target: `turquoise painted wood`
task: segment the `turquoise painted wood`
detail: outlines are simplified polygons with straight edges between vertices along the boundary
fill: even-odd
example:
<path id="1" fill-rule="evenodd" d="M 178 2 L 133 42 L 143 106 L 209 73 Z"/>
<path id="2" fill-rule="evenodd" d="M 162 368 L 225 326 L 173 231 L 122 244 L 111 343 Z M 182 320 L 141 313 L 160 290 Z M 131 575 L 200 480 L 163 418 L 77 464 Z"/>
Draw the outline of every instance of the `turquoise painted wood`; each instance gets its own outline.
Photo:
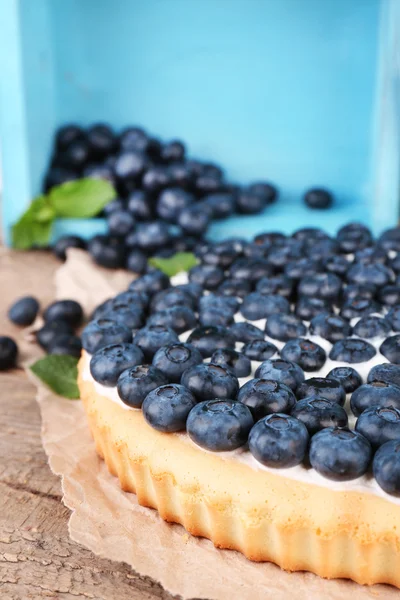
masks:
<path id="1" fill-rule="evenodd" d="M 187 142 L 191 156 L 221 162 L 231 180 L 243 183 L 262 178 L 273 182 L 280 188 L 280 201 L 260 216 L 233 218 L 213 225 L 209 234 L 216 239 L 229 235 L 251 235 L 267 229 L 279 229 L 288 232 L 305 225 L 321 226 L 332 232 L 348 220 L 362 220 L 377 232 L 396 223 L 399 213 L 400 126 L 400 87 L 399 72 L 400 4 L 399 0 L 161 0 L 0 0 L 0 137 L 3 177 L 3 221 L 6 233 L 39 189 L 50 154 L 52 133 L 59 124 L 75 120 L 83 125 L 104 119 L 118 129 L 128 124 L 139 124 L 165 139 L 180 137 Z M 335 208 L 325 212 L 308 211 L 300 199 L 305 190 L 314 185 L 330 187 L 337 199 Z M 86 236 L 104 230 L 105 224 L 98 219 L 87 222 L 66 221 L 57 223 L 55 235 L 74 231 Z"/>

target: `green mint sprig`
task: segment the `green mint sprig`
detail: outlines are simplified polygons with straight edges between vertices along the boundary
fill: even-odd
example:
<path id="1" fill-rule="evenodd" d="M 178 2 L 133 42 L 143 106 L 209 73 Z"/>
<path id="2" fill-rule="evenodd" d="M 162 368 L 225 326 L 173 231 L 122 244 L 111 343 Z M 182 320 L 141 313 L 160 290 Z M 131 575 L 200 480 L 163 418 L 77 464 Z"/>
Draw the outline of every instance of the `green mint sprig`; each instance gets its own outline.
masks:
<path id="1" fill-rule="evenodd" d="M 181 272 L 186 272 L 196 265 L 198 261 L 193 253 L 187 252 L 178 252 L 169 258 L 155 257 L 149 259 L 149 264 L 160 270 L 169 277 L 171 277 Z"/>
<path id="2" fill-rule="evenodd" d="M 67 182 L 52 188 L 47 195 L 42 195 L 33 200 L 29 207 L 12 228 L 12 244 L 14 248 L 24 250 L 34 247 L 46 247 L 50 243 L 53 222 L 57 217 L 64 218 L 89 218 L 96 215 L 112 200 L 116 197 L 116 191 L 110 182 L 102 179 L 83 178 L 78 180 Z"/>
<path id="3" fill-rule="evenodd" d="M 54 392 L 59 395 L 69 399 L 79 399 L 80 395 L 77 383 L 78 371 L 77 369 L 78 359 L 74 357 L 66 355 L 48 355 L 40 359 L 30 366 L 30 370 L 44 383 Z"/>

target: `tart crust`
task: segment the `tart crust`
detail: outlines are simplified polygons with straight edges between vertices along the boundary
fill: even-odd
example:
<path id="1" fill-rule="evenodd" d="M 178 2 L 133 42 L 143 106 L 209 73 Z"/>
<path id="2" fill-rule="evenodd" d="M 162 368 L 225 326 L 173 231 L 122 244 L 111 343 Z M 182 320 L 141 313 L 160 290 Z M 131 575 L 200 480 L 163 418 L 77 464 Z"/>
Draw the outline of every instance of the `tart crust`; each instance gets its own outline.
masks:
<path id="1" fill-rule="evenodd" d="M 86 359 L 84 355 L 79 364 L 79 389 L 98 454 L 105 462 L 110 472 L 119 478 L 122 489 L 136 494 L 139 504 L 156 509 L 164 520 L 182 524 L 190 534 L 209 538 L 216 547 L 237 550 L 253 561 L 270 561 L 289 571 L 307 570 L 326 578 L 349 578 L 361 584 L 387 583 L 400 587 L 400 506 L 373 494 L 351 491 L 337 491 L 310 483 L 302 482 L 262 470 L 256 470 L 247 465 L 198 448 L 186 436 L 161 433 L 148 426 L 140 410 L 126 410 L 97 392 L 92 382 L 83 379 L 82 374 Z"/>

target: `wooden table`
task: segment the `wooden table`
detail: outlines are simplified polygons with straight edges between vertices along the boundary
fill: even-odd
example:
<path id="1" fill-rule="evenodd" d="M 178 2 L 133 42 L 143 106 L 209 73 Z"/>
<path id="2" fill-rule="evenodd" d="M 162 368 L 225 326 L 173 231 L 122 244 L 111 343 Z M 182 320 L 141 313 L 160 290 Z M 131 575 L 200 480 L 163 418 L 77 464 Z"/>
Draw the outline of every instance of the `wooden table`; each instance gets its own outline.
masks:
<path id="1" fill-rule="evenodd" d="M 70 512 L 61 502 L 60 480 L 50 472 L 40 438 L 40 415 L 35 399 L 35 390 L 21 369 L 0 374 L 0 600 L 50 599 L 71 600 L 92 598 L 98 600 L 148 600 L 173 598 L 159 584 L 134 572 L 126 565 L 98 558 L 89 551 L 69 539 L 67 527 Z M 7 308 L 18 295 L 32 294 L 37 296 L 45 306 L 55 295 L 51 279 L 59 263 L 46 252 L 11 253 L 0 248 L 0 334 L 10 334 L 18 340 L 22 333 L 6 320 Z"/>

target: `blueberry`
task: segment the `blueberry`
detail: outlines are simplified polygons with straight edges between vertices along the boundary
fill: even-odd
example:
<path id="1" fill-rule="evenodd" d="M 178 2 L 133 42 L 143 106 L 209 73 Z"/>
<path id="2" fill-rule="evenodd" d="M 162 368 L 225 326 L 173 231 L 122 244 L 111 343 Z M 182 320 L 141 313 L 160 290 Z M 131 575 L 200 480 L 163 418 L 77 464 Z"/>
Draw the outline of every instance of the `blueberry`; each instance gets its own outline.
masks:
<path id="1" fill-rule="evenodd" d="M 83 129 L 79 126 L 75 124 L 68 124 L 63 126 L 58 129 L 55 138 L 55 145 L 58 150 L 65 150 L 71 143 L 83 138 L 84 134 Z"/>
<path id="2" fill-rule="evenodd" d="M 88 162 L 90 155 L 90 149 L 88 143 L 83 139 L 79 139 L 68 145 L 68 146 L 62 153 L 60 156 L 60 161 L 64 167 L 78 170 L 82 171 L 84 167 Z"/>
<path id="3" fill-rule="evenodd" d="M 239 213 L 248 214 L 256 214 L 260 212 L 264 209 L 266 204 L 266 200 L 265 196 L 254 191 L 248 189 L 244 189 L 237 195 L 236 200 L 236 207 Z"/>
<path id="4" fill-rule="evenodd" d="M 180 284 L 176 286 L 175 285 L 175 289 L 179 289 L 183 290 L 189 294 L 192 298 L 196 305 L 198 299 L 201 295 L 203 290 L 202 291 L 202 287 L 195 283 L 187 283 L 185 284 Z"/>
<path id="5" fill-rule="evenodd" d="M 57 338 L 62 335 L 66 335 L 70 336 L 74 334 L 73 329 L 70 324 L 65 321 L 52 320 L 36 331 L 36 339 L 38 343 L 43 349 L 47 351 Z"/>
<path id="6" fill-rule="evenodd" d="M 35 320 L 37 316 L 39 309 L 39 303 L 35 297 L 29 296 L 24 297 L 20 298 L 12 304 L 8 311 L 8 317 L 10 321 L 17 325 L 22 326 L 28 326 L 32 324 Z"/>
<path id="7" fill-rule="evenodd" d="M 105 319 L 110 319 L 132 330 L 138 329 L 142 327 L 144 323 L 144 317 L 142 309 L 131 305 L 127 302 L 119 301 L 114 301 L 112 308 L 104 314 Z"/>
<path id="8" fill-rule="evenodd" d="M 230 326 L 230 331 L 233 335 L 237 342 L 247 343 L 256 340 L 264 340 L 264 333 L 262 330 L 248 322 L 237 322 Z"/>
<path id="9" fill-rule="evenodd" d="M 222 348 L 235 348 L 235 339 L 232 333 L 227 328 L 214 326 L 212 327 L 199 327 L 193 330 L 188 339 L 188 343 L 189 343 L 199 350 L 204 358 L 211 357 L 216 350 Z"/>
<path id="10" fill-rule="evenodd" d="M 393 384 L 400 387 L 400 366 L 395 365 L 390 363 L 385 363 L 374 366 L 370 371 L 367 380 L 370 384 L 375 381 L 380 381 L 386 383 Z"/>
<path id="11" fill-rule="evenodd" d="M 350 266 L 350 264 L 346 257 L 342 255 L 333 255 L 325 257 L 323 261 L 323 269 L 340 277 L 344 277 L 346 274 Z"/>
<path id="12" fill-rule="evenodd" d="M 254 182 L 248 187 L 249 191 L 263 197 L 264 199 L 264 204 L 266 205 L 274 203 L 276 201 L 278 194 L 277 188 L 273 185 L 269 183 L 265 182 Z"/>
<path id="13" fill-rule="evenodd" d="M 334 343 L 329 355 L 330 360 L 339 361 L 352 364 L 357 363 L 366 362 L 372 359 L 376 354 L 375 348 L 369 343 L 361 339 L 345 338 Z"/>
<path id="14" fill-rule="evenodd" d="M 214 398 L 227 399 L 235 399 L 239 390 L 239 386 L 237 378 L 229 369 L 217 364 L 209 363 L 206 364 L 202 363 L 187 369 L 183 374 L 181 379 L 181 383 L 192 392 L 198 401 L 209 400 Z"/>
<path id="15" fill-rule="evenodd" d="M 184 386 L 176 384 L 167 384 L 156 388 L 149 391 L 144 400 L 142 407 L 143 415 L 145 419 L 154 429 L 167 433 L 175 432 L 185 430 L 186 423 L 189 413 L 196 404 L 195 398 Z"/>
<path id="16" fill-rule="evenodd" d="M 86 136 L 92 154 L 97 158 L 103 158 L 111 153 L 115 150 L 117 145 L 115 135 L 111 128 L 105 124 L 97 124 L 88 128 Z"/>
<path id="17" fill-rule="evenodd" d="M 324 313 L 331 313 L 331 304 L 327 301 L 320 298 L 314 298 L 305 296 L 301 296 L 298 300 L 295 307 L 295 314 L 301 319 L 307 321 L 311 321 L 311 319 L 319 314 Z"/>
<path id="18" fill-rule="evenodd" d="M 202 253 L 201 260 L 204 263 L 209 264 L 220 267 L 224 269 L 228 268 L 239 254 L 234 244 L 229 240 L 225 240 L 227 241 L 212 244 Z"/>
<path id="19" fill-rule="evenodd" d="M 59 238 L 56 243 L 52 246 L 52 250 L 56 257 L 63 261 L 65 261 L 67 257 L 67 250 L 70 248 L 86 249 L 86 244 L 84 240 L 78 236 L 72 235 L 66 235 Z"/>
<path id="20" fill-rule="evenodd" d="M 201 311 L 208 310 L 219 310 L 228 313 L 233 316 L 237 311 L 239 307 L 239 303 L 237 299 L 233 297 L 222 297 L 211 293 L 200 297 L 199 302 L 199 306 Z"/>
<path id="21" fill-rule="evenodd" d="M 255 283 L 263 277 L 271 275 L 273 269 L 269 264 L 266 259 L 258 258 L 251 259 L 243 257 L 240 257 L 234 261 L 231 266 L 228 273 L 229 278 L 244 280 L 248 281 L 252 284 Z"/>
<path id="22" fill-rule="evenodd" d="M 158 387 L 168 383 L 167 377 L 158 369 L 153 366 L 140 364 L 138 365 L 129 367 L 120 372 L 117 381 L 117 387 L 119 398 L 127 405 L 134 408 L 140 408 L 147 395 Z"/>
<path id="23" fill-rule="evenodd" d="M 379 349 L 380 353 L 390 362 L 396 364 L 400 364 L 400 335 L 393 335 L 395 336 L 388 337 L 381 345 Z"/>
<path id="24" fill-rule="evenodd" d="M 319 298 L 334 301 L 340 294 L 342 283 L 339 277 L 338 277 L 332 273 L 316 273 L 303 277 L 300 281 L 298 287 L 298 294 L 304 296 Z"/>
<path id="25" fill-rule="evenodd" d="M 391 285 L 389 284 L 378 290 L 378 299 L 380 303 L 386 306 L 394 306 L 400 304 L 400 285 Z"/>
<path id="26" fill-rule="evenodd" d="M 329 372 L 326 379 L 335 379 L 339 381 L 346 393 L 351 393 L 357 389 L 362 383 L 361 377 L 356 370 L 351 367 L 336 367 Z"/>
<path id="27" fill-rule="evenodd" d="M 368 264 L 356 263 L 347 271 L 347 280 L 351 283 L 356 283 L 360 284 L 369 283 L 380 287 L 386 285 L 392 281 L 394 276 L 392 271 L 385 265 L 378 263 Z"/>
<path id="28" fill-rule="evenodd" d="M 231 371 L 238 378 L 246 377 L 250 375 L 251 371 L 251 360 L 243 354 L 231 349 L 225 348 L 223 349 L 219 349 L 214 352 L 211 358 L 211 363 L 223 366 Z"/>
<path id="29" fill-rule="evenodd" d="M 18 353 L 18 347 L 14 340 L 7 336 L 0 336 L 0 371 L 2 371 L 14 368 L 16 365 Z"/>
<path id="30" fill-rule="evenodd" d="M 179 188 L 167 188 L 160 193 L 157 204 L 157 213 L 159 217 L 169 222 L 176 223 L 180 212 L 185 208 L 191 205 L 194 201 L 194 197 L 186 191 Z"/>
<path id="31" fill-rule="evenodd" d="M 143 176 L 142 181 L 142 185 L 144 190 L 152 193 L 157 193 L 163 189 L 167 188 L 171 182 L 171 178 L 168 170 L 164 167 L 159 166 L 155 166 L 148 169 Z"/>
<path id="32" fill-rule="evenodd" d="M 265 331 L 268 336 L 279 341 L 287 341 L 293 338 L 297 338 L 306 335 L 307 329 L 303 322 L 292 314 L 281 314 L 277 313 L 270 316 L 267 320 L 265 328 Z"/>
<path id="33" fill-rule="evenodd" d="M 237 297 L 243 299 L 249 294 L 251 290 L 251 286 L 250 282 L 244 280 L 226 279 L 218 286 L 216 292 L 223 296 L 228 296 Z"/>
<path id="34" fill-rule="evenodd" d="M 348 423 L 348 418 L 345 409 L 337 403 L 328 399 L 314 395 L 314 396 L 304 398 L 298 401 L 292 410 L 291 415 L 303 423 L 306 427 L 310 435 L 313 435 L 324 428 L 331 427 L 345 427 Z"/>
<path id="35" fill-rule="evenodd" d="M 253 379 L 245 383 L 240 390 L 237 399 L 245 404 L 251 411 L 255 421 L 257 421 L 269 414 L 276 413 L 290 413 L 296 403 L 296 398 L 292 390 L 284 384 L 276 381 L 264 379 Z"/>
<path id="36" fill-rule="evenodd" d="M 103 210 L 104 216 L 108 217 L 114 212 L 121 210 L 125 210 L 126 209 L 126 205 L 125 201 L 121 198 L 116 198 L 107 203 Z"/>
<path id="37" fill-rule="evenodd" d="M 178 288 L 168 288 L 156 293 L 152 298 L 150 306 L 150 311 L 155 312 L 176 306 L 186 306 L 191 309 L 195 309 L 195 301 L 188 291 Z"/>
<path id="38" fill-rule="evenodd" d="M 43 185 L 43 191 L 46 193 L 54 187 L 66 182 L 75 180 L 79 178 L 79 173 L 77 170 L 70 168 L 66 168 L 57 166 L 50 168 L 45 177 Z"/>
<path id="39" fill-rule="evenodd" d="M 374 300 L 362 298 L 356 298 L 344 302 L 340 311 L 340 316 L 346 319 L 350 320 L 354 318 L 366 316 L 370 315 L 370 314 L 379 312 L 379 306 Z"/>
<path id="40" fill-rule="evenodd" d="M 304 374 L 300 366 L 293 362 L 280 359 L 268 359 L 261 364 L 257 369 L 255 373 L 256 378 L 268 379 L 282 383 L 294 390 L 304 381 Z"/>
<path id="41" fill-rule="evenodd" d="M 213 326 L 219 326 L 226 327 L 230 326 L 233 322 L 233 316 L 230 311 L 226 312 L 221 309 L 211 307 L 207 307 L 199 312 L 199 324 L 204 327 Z"/>
<path id="42" fill-rule="evenodd" d="M 162 272 L 158 270 L 154 270 L 136 279 L 130 284 L 129 289 L 131 291 L 139 292 L 143 292 L 147 294 L 152 295 L 156 293 L 169 287 L 170 283 L 169 278 Z"/>
<path id="43" fill-rule="evenodd" d="M 111 165 L 98 163 L 90 163 L 86 165 L 83 171 L 83 176 L 94 179 L 99 179 L 108 181 L 114 185 L 114 177 L 113 168 Z"/>
<path id="44" fill-rule="evenodd" d="M 249 449 L 253 456 L 261 463 L 266 466 L 274 468 L 288 468 L 300 464 L 303 460 L 306 453 L 309 440 L 309 436 L 306 427 L 298 420 L 288 415 L 281 413 L 276 413 L 269 415 L 257 422 L 251 430 L 249 436 Z"/>
<path id="45" fill-rule="evenodd" d="M 171 179 L 171 183 L 175 186 L 185 189 L 189 189 L 193 185 L 194 181 L 194 175 L 192 171 L 188 165 L 184 163 L 180 162 L 176 162 L 169 165 L 168 168 L 169 175 Z"/>
<path id="46" fill-rule="evenodd" d="M 177 342 L 162 347 L 156 352 L 153 358 L 152 364 L 161 371 L 162 371 L 167 378 L 169 382 L 175 383 L 179 383 L 184 372 L 188 369 L 203 362 L 202 361 L 202 357 L 200 352 L 190 344 Z"/>
<path id="47" fill-rule="evenodd" d="M 347 253 L 353 253 L 356 251 L 371 245 L 373 241 L 372 235 L 369 229 L 360 223 L 350 223 L 339 229 L 336 237 L 342 252 Z"/>
<path id="48" fill-rule="evenodd" d="M 119 139 L 120 145 L 123 150 L 132 151 L 130 150 L 146 151 L 148 147 L 149 141 L 148 137 L 144 130 L 140 128 L 136 127 L 129 127 L 121 132 Z"/>
<path id="49" fill-rule="evenodd" d="M 257 339 L 249 342 L 244 345 L 241 350 L 245 356 L 247 356 L 250 360 L 259 361 L 263 361 L 267 360 L 273 356 L 274 354 L 278 352 L 277 348 L 271 343 L 267 341 Z"/>
<path id="50" fill-rule="evenodd" d="M 126 182 L 134 182 L 145 171 L 147 164 L 146 156 L 142 153 L 137 151 L 122 151 L 117 157 L 114 166 L 115 174 L 117 178 Z"/>
<path id="51" fill-rule="evenodd" d="M 347 428 L 331 428 L 323 429 L 314 435 L 311 440 L 309 456 L 312 467 L 321 475 L 326 478 L 336 481 L 348 481 L 362 476 L 367 470 L 371 458 L 372 452 L 370 444 L 364 436 L 357 432 L 346 429 Z"/>
<path id="52" fill-rule="evenodd" d="M 296 363 L 305 371 L 315 371 L 321 369 L 326 360 L 326 354 L 323 348 L 310 340 L 302 338 L 298 338 L 289 340 L 281 350 L 281 355 L 282 359 Z"/>
<path id="53" fill-rule="evenodd" d="M 175 331 L 163 325 L 151 325 L 143 328 L 136 332 L 133 338 L 133 342 L 142 350 L 146 360 L 152 360 L 153 356 L 161 347 L 170 345 L 175 342 L 179 342 L 179 339 Z"/>
<path id="54" fill-rule="evenodd" d="M 400 409 L 400 388 L 392 384 L 377 381 L 365 384 L 364 384 L 357 388 L 352 394 L 350 404 L 353 415 L 358 416 L 365 410 L 374 406 L 383 407 L 392 407 Z"/>
<path id="55" fill-rule="evenodd" d="M 311 335 L 319 336 L 333 343 L 344 338 L 351 336 L 352 332 L 352 329 L 349 323 L 341 317 L 337 315 L 323 314 L 319 314 L 312 319 L 311 321 L 309 330 Z"/>
<path id="56" fill-rule="evenodd" d="M 286 314 L 290 312 L 290 305 L 287 299 L 278 295 L 264 295 L 259 292 L 252 292 L 243 301 L 240 310 L 243 316 L 247 319 L 252 321 L 269 317 L 274 314 Z"/>
<path id="57" fill-rule="evenodd" d="M 147 325 L 165 325 L 180 334 L 184 332 L 195 328 L 197 323 L 197 319 L 193 311 L 186 306 L 173 306 L 175 307 L 170 307 L 152 314 L 147 321 Z"/>
<path id="58" fill-rule="evenodd" d="M 324 239 L 315 242 L 312 245 L 308 247 L 307 252 L 313 259 L 318 260 L 323 260 L 339 252 L 339 245 L 335 240 L 331 239 Z"/>
<path id="59" fill-rule="evenodd" d="M 321 266 L 320 262 L 307 257 L 304 257 L 290 262 L 285 265 L 284 270 L 284 274 L 289 278 L 293 280 L 299 280 L 307 276 L 321 272 Z"/>
<path id="60" fill-rule="evenodd" d="M 82 346 L 89 354 L 93 354 L 102 348 L 114 344 L 123 344 L 131 341 L 132 333 L 130 329 L 123 325 L 107 318 L 100 318 L 100 319 L 92 321 L 86 326 L 82 333 Z M 45 325 L 45 327 L 50 327 L 54 324 L 60 324 L 60 322 L 54 321 Z M 68 331 L 64 331 L 63 333 L 70 333 L 71 330 L 67 323 Z M 39 332 L 37 332 L 38 341 L 42 345 L 41 341 L 39 339 Z"/>
<path id="61" fill-rule="evenodd" d="M 344 406 L 346 397 L 344 388 L 342 387 L 341 382 L 336 379 L 317 377 L 308 379 L 299 385 L 296 391 L 296 395 L 298 399 L 308 398 L 313 396 L 317 396 L 338 404 Z"/>
<path id="62" fill-rule="evenodd" d="M 73 327 L 78 327 L 82 323 L 83 317 L 83 311 L 81 305 L 77 302 L 73 300 L 62 300 L 54 302 L 47 307 L 43 314 L 44 322 L 49 322 L 55 320 L 63 320 Z"/>
<path id="63" fill-rule="evenodd" d="M 133 310 L 138 310 L 146 312 L 149 304 L 149 296 L 145 292 L 139 291 L 128 290 L 118 294 L 112 301 L 112 305 L 117 305 L 121 303 L 126 304 Z"/>
<path id="64" fill-rule="evenodd" d="M 391 440 L 400 440 L 400 410 L 393 407 L 378 407 L 374 406 L 364 411 L 357 420 L 355 429 L 369 440 L 373 449 L 376 450 L 379 446 Z"/>
<path id="65" fill-rule="evenodd" d="M 119 376 L 124 370 L 142 363 L 144 359 L 143 353 L 138 346 L 128 343 L 114 344 L 103 347 L 94 353 L 90 361 L 90 372 L 95 381 L 105 386 L 112 387 L 116 385 Z"/>
<path id="66" fill-rule="evenodd" d="M 56 337 L 51 344 L 47 348 L 49 354 L 60 355 L 69 355 L 78 358 L 81 356 L 82 344 L 80 338 L 74 335 L 63 334 Z"/>
<path id="67" fill-rule="evenodd" d="M 161 159 L 166 162 L 175 162 L 184 160 L 185 150 L 185 146 L 181 141 L 177 140 L 173 140 L 173 141 L 166 143 L 162 146 L 161 153 Z"/>
<path id="68" fill-rule="evenodd" d="M 306 205 L 310 208 L 315 209 L 325 209 L 330 208 L 333 202 L 333 198 L 332 194 L 328 191 L 324 189 L 318 188 L 313 188 L 306 192 L 304 196 L 304 201 Z"/>
<path id="69" fill-rule="evenodd" d="M 212 290 L 217 288 L 222 282 L 224 278 L 224 271 L 220 268 L 215 266 L 204 264 L 206 265 L 197 265 L 192 268 L 189 272 L 189 282 L 196 283 L 201 286 L 208 290 Z"/>
<path id="70" fill-rule="evenodd" d="M 113 235 L 124 237 L 134 228 L 135 224 L 135 220 L 132 214 L 127 210 L 117 210 L 112 212 L 109 216 L 107 220 L 109 232 Z"/>
<path id="71" fill-rule="evenodd" d="M 273 276 L 264 277 L 259 280 L 256 285 L 256 291 L 260 292 L 260 293 L 265 295 L 270 294 L 276 295 L 277 294 L 284 297 L 288 299 L 292 296 L 293 290 L 293 281 L 288 277 L 282 274 Z"/>
<path id="72" fill-rule="evenodd" d="M 369 247 L 356 251 L 354 258 L 354 263 L 365 264 L 376 264 L 374 263 L 386 264 L 388 260 L 387 253 L 383 249 L 378 246 L 372 246 L 374 247 Z"/>
<path id="73" fill-rule="evenodd" d="M 392 306 L 389 310 L 386 316 L 386 319 L 390 325 L 393 331 L 397 332 L 400 331 L 400 306 Z"/>
<path id="74" fill-rule="evenodd" d="M 142 190 L 134 190 L 128 197 L 127 209 L 134 219 L 140 221 L 148 221 L 152 219 L 153 215 L 152 206 L 147 194 Z"/>
<path id="75" fill-rule="evenodd" d="M 293 239 L 289 240 L 286 240 L 285 245 L 272 246 L 271 250 L 268 253 L 267 262 L 275 271 L 282 270 L 288 263 L 302 258 L 304 254 L 304 247 L 303 243 Z"/>
<path id="76" fill-rule="evenodd" d="M 392 250 L 400 253 L 400 227 L 396 227 L 384 231 L 381 235 L 378 241 L 379 245 L 386 251 Z"/>
<path id="77" fill-rule="evenodd" d="M 211 194 L 205 197 L 204 201 L 211 210 L 213 218 L 217 220 L 220 219 L 224 219 L 228 217 L 234 213 L 236 205 L 235 204 L 235 198 L 232 194 L 226 193 L 220 193 L 216 194 Z"/>
<path id="78" fill-rule="evenodd" d="M 166 222 L 156 220 L 156 221 L 138 223 L 135 230 L 137 246 L 146 251 L 150 252 L 158 248 L 166 246 L 169 242 L 171 238 L 170 230 Z"/>
<path id="79" fill-rule="evenodd" d="M 92 238 L 88 243 L 88 251 L 96 263 L 101 266 L 107 268 L 115 269 L 123 267 L 125 262 L 125 249 L 121 241 L 116 242 L 116 241 L 106 236 L 99 235 Z"/>
<path id="80" fill-rule="evenodd" d="M 382 337 L 386 336 L 391 332 L 391 328 L 388 322 L 384 319 L 379 317 L 371 316 L 367 316 L 360 319 L 354 327 L 353 331 L 354 335 L 358 336 L 365 339 L 368 339 L 376 337 Z"/>
<path id="81" fill-rule="evenodd" d="M 373 462 L 373 473 L 378 485 L 387 493 L 399 497 L 400 495 L 400 440 L 393 440 L 387 442 L 380 447 L 376 453 Z"/>
<path id="82" fill-rule="evenodd" d="M 201 197 L 205 195 L 214 194 L 222 191 L 223 187 L 221 182 L 221 178 L 214 175 L 205 173 L 196 178 L 195 185 L 195 190 L 198 196 Z"/>
<path id="83" fill-rule="evenodd" d="M 327 240 L 331 239 L 329 235 L 325 232 L 319 228 L 313 227 L 304 227 L 297 230 L 293 233 L 291 237 L 300 241 L 304 242 L 308 245 L 313 245 L 316 241 Z"/>
<path id="84" fill-rule="evenodd" d="M 350 302 L 353 300 L 360 300 L 362 299 L 373 300 L 376 294 L 377 288 L 371 284 L 365 283 L 363 284 L 348 284 L 342 291 L 342 298 L 343 302 Z"/>
<path id="85" fill-rule="evenodd" d="M 143 274 L 146 272 L 148 264 L 147 257 L 142 251 L 138 250 L 132 250 L 127 254 L 126 259 L 126 269 L 137 274 Z"/>

